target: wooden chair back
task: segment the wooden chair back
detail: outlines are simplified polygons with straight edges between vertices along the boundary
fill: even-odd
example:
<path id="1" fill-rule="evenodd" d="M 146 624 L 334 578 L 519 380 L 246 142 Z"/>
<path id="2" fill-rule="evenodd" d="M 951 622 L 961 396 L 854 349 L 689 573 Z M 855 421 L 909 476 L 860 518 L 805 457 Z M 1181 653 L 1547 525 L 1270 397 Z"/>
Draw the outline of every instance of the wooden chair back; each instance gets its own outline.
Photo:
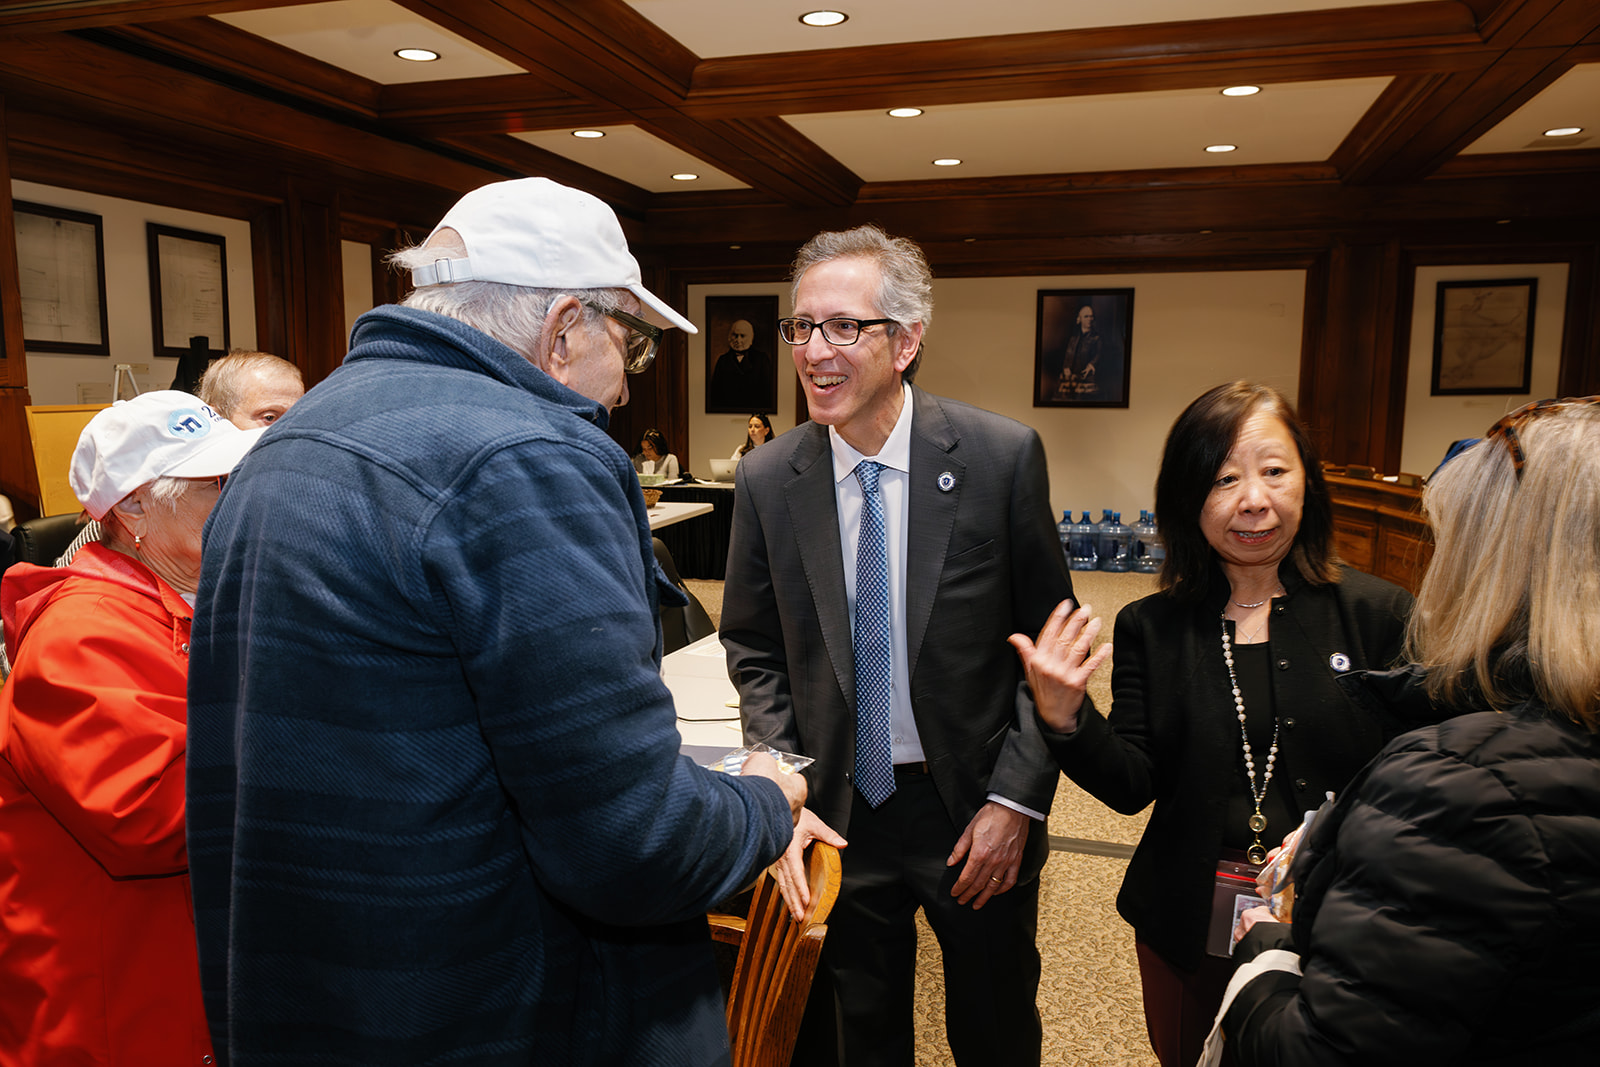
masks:
<path id="1" fill-rule="evenodd" d="M 827 929 L 826 920 L 838 895 L 842 870 L 838 849 L 823 842 L 814 842 L 806 852 L 810 900 L 804 921 L 795 923 L 772 876 L 763 872 L 754 889 L 748 917 L 709 915 L 714 938 L 739 946 L 727 1011 L 733 1067 L 788 1067 Z"/>

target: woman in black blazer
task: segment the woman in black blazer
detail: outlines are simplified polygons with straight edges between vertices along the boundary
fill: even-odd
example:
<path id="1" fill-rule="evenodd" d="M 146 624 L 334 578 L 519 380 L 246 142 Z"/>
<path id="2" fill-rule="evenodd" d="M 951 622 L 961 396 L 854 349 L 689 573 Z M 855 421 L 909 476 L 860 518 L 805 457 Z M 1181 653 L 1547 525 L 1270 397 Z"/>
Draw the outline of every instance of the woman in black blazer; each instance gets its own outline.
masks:
<path id="1" fill-rule="evenodd" d="M 1084 684 L 1107 650 L 1089 653 L 1099 622 L 1063 603 L 1034 642 L 1013 637 L 1027 670 L 1049 746 L 1063 771 L 1086 791 L 1126 815 L 1156 804 L 1118 895 L 1118 910 L 1134 928 L 1150 1038 L 1162 1067 L 1188 1067 L 1196 1061 L 1231 972 L 1225 938 L 1211 935 L 1214 915 L 1230 934 L 1234 893 L 1217 891 L 1219 866 L 1260 859 L 1331 792 L 1339 790 L 1403 725 L 1381 721 L 1349 701 L 1336 679 L 1350 671 L 1386 667 L 1398 658 L 1412 599 L 1403 589 L 1340 565 L 1332 547 L 1332 506 L 1312 444 L 1284 396 L 1269 387 L 1238 381 L 1211 390 L 1190 404 L 1169 432 L 1155 493 L 1167 553 L 1158 593 L 1125 607 L 1115 622 L 1112 715 L 1079 715 Z"/>

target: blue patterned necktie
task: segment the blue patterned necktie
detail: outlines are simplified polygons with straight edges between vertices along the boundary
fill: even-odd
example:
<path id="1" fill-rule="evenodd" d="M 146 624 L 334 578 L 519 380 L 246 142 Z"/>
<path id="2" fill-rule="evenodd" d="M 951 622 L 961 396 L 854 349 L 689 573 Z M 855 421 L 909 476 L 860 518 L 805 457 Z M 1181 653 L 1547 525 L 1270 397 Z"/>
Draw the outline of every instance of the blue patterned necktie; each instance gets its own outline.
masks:
<path id="1" fill-rule="evenodd" d="M 854 654 L 856 689 L 856 785 L 872 806 L 877 807 L 895 791 L 891 738 L 892 665 L 886 528 L 879 479 L 882 464 L 863 460 L 854 471 L 864 493 L 856 551 Z"/>

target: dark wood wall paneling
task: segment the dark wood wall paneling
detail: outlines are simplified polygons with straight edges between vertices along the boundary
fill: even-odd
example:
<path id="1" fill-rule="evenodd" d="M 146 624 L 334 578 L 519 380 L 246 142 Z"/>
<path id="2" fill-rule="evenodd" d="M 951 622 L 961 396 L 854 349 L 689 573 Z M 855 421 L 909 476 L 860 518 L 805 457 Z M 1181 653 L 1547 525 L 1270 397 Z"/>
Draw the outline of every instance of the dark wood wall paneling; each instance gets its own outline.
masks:
<path id="1" fill-rule="evenodd" d="M 28 391 L 12 199 L 0 196 L 0 334 L 5 348 L 0 355 L 0 492 L 12 500 L 19 519 L 35 517 L 37 513 L 38 481 L 34 468 L 24 408 L 32 402 Z M 9 190 L 11 182 L 10 158 L 5 145 L 9 122 L 5 100 L 0 98 L 0 188 Z"/>
<path id="2" fill-rule="evenodd" d="M 590 189 L 616 206 L 653 289 L 682 307 L 689 284 L 784 279 L 794 249 L 817 230 L 873 221 L 920 240 L 941 277 L 1292 268 L 1308 271 L 1300 402 L 1330 460 L 1397 466 L 1414 266 L 1434 262 L 1566 261 L 1571 269 L 1561 391 L 1600 392 L 1600 263 L 1594 190 L 1600 150 L 1452 158 L 1454 151 L 1576 62 L 1600 59 L 1600 16 L 1591 0 L 1447 0 L 1333 12 L 808 53 L 698 61 L 618 0 L 529 0 L 525 10 L 498 6 L 470 23 L 445 0 L 402 0 L 403 4 L 540 73 L 379 88 L 197 16 L 264 5 L 258 0 L 131 1 L 0 13 L 0 92 L 9 102 L 3 160 L 17 178 L 251 220 L 260 344 L 299 363 L 313 383 L 336 365 L 344 350 L 340 237 L 371 245 L 376 299 L 398 298 L 406 282 L 380 264 L 382 253 L 421 237 L 462 191 L 511 174 L 542 173 Z M 865 185 L 773 113 L 950 101 L 1019 99 L 1065 91 L 1100 93 L 1365 74 L 1397 76 L 1379 103 L 1326 163 Z M 502 135 L 513 130 L 559 127 L 630 122 L 723 166 L 753 187 L 739 192 L 657 196 Z M 688 448 L 687 339 L 670 330 L 654 370 L 631 380 L 632 403 L 613 417 L 613 433 L 631 452 L 649 425 Z M 0 389 L 14 390 L 24 372 L 14 308 L 4 306 L 7 354 Z"/>

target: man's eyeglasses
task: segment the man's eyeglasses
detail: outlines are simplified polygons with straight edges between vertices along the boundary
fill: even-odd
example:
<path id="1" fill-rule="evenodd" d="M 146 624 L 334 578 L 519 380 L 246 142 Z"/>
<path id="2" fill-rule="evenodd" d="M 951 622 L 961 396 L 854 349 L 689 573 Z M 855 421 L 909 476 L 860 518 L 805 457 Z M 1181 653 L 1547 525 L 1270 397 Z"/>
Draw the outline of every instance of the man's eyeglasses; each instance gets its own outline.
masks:
<path id="1" fill-rule="evenodd" d="M 650 367 L 658 350 L 664 330 L 639 317 L 619 310 L 606 308 L 593 301 L 585 300 L 584 304 L 591 309 L 617 321 L 629 328 L 630 332 L 625 346 L 624 363 L 624 372 L 630 375 L 641 373 Z"/>
<path id="2" fill-rule="evenodd" d="M 778 327 L 781 338 L 787 343 L 793 345 L 803 345 L 809 341 L 814 330 L 820 329 L 824 339 L 830 344 L 841 347 L 852 345 L 858 341 L 863 330 L 874 325 L 894 323 L 894 319 L 885 318 L 871 319 L 860 319 L 836 317 L 817 323 L 798 318 L 785 318 L 778 320 Z"/>
<path id="3" fill-rule="evenodd" d="M 1524 406 L 1497 421 L 1485 435 L 1486 440 L 1498 437 L 1503 440 L 1511 458 L 1516 479 L 1520 484 L 1525 463 L 1525 456 L 1519 434 L 1532 421 L 1542 415 L 1567 408 L 1600 405 L 1600 395 L 1580 398 L 1556 399 L 1541 400 Z"/>

